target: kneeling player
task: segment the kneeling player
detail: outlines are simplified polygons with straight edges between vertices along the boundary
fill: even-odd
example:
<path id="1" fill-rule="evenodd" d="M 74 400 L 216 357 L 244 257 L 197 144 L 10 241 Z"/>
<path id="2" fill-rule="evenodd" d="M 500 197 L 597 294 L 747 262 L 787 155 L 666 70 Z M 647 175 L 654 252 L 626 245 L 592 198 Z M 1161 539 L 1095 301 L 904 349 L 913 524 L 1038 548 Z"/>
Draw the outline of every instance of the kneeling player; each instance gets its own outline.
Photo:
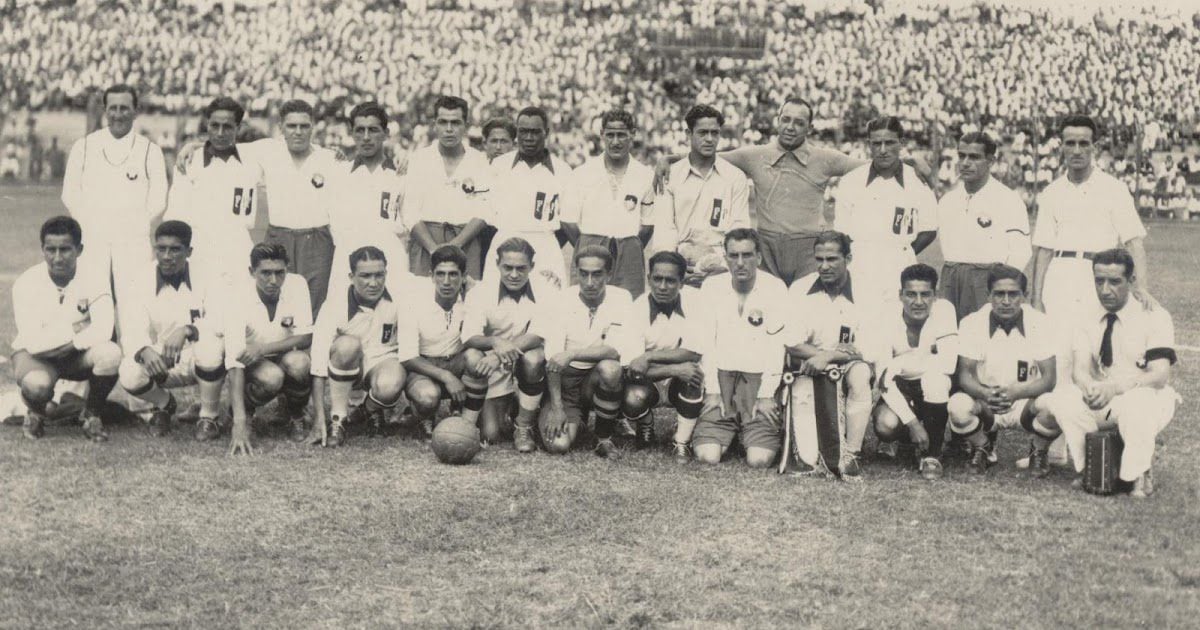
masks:
<path id="1" fill-rule="evenodd" d="M 313 327 L 312 359 L 314 423 L 309 438 L 311 444 L 339 446 L 345 443 L 347 423 L 364 422 L 375 435 L 380 434 L 386 421 L 386 413 L 395 407 L 403 392 L 406 376 L 402 362 L 417 356 L 417 334 L 410 318 L 400 318 L 388 277 L 386 257 L 380 249 L 368 245 L 350 253 L 351 285 L 346 292 L 328 296 Z M 353 389 L 366 389 L 365 402 L 357 408 L 353 417 L 349 417 L 349 399 Z M 323 390 L 328 379 L 330 395 L 330 419 L 327 427 Z"/>
<path id="2" fill-rule="evenodd" d="M 462 336 L 466 349 L 467 369 L 489 380 L 486 399 L 481 411 L 464 409 L 463 419 L 478 423 L 484 441 L 499 442 L 507 424 L 510 396 L 515 389 L 519 408 L 513 430 L 513 443 L 518 452 L 526 453 L 536 451 L 533 426 L 546 386 L 545 330 L 555 316 L 559 289 L 539 274 L 530 275 L 534 268 L 534 250 L 522 237 L 512 237 L 500 243 L 496 250 L 498 272 L 487 278 L 468 293 Z"/>
<path id="3" fill-rule="evenodd" d="M 844 233 L 826 230 L 816 237 L 813 251 L 817 272 L 797 280 L 789 289 L 792 315 L 789 355 L 793 362 L 799 364 L 801 376 L 791 388 L 792 426 L 796 451 L 805 469 L 796 472 L 830 471 L 846 480 L 861 478 L 860 450 L 870 421 L 872 368 L 865 360 L 860 337 L 869 337 L 869 315 L 856 300 L 861 282 L 854 282 L 847 264 L 852 260 L 850 239 Z M 824 389 L 822 379 L 827 379 L 831 367 L 842 371 L 842 383 L 833 387 L 844 387 L 846 397 L 844 436 L 836 415 L 836 400 L 830 409 L 819 404 L 818 396 L 837 395 L 836 389 Z M 817 418 L 819 408 L 823 417 Z"/>
<path id="4" fill-rule="evenodd" d="M 1033 435 L 1030 450 L 1030 469 L 1033 476 L 1042 477 L 1049 473 L 1047 453 L 1049 445 L 1058 434 L 1057 426 L 1048 412 L 1048 393 L 1053 390 L 1056 379 L 1055 345 L 1046 315 L 1024 304 L 1028 280 L 1020 270 L 1006 265 L 996 265 L 990 271 L 987 280 L 990 302 L 961 321 L 959 333 L 958 383 L 962 390 L 950 397 L 948 409 L 952 432 L 965 437 L 972 449 L 970 466 L 974 472 L 982 474 L 995 459 L 994 430 L 1019 424 Z"/>
<path id="5" fill-rule="evenodd" d="M 78 267 L 78 258 L 83 249 L 81 227 L 75 219 L 59 215 L 46 221 L 40 231 L 41 248 L 45 261 L 24 272 L 13 285 L 12 295 L 17 333 L 12 343 L 13 372 L 27 410 L 24 423 L 24 435 L 32 440 L 43 436 L 46 407 L 53 397 L 58 379 L 87 380 L 89 387 L 86 404 L 80 414 L 85 435 L 96 442 L 108 439 L 98 412 L 117 381 L 117 369 L 121 359 L 121 349 L 111 341 L 114 323 L 114 308 L 108 281 L 103 275 L 86 273 Z"/>
<path id="6" fill-rule="evenodd" d="M 653 410 L 664 397 L 678 413 L 673 449 L 677 463 L 687 463 L 691 458 L 691 441 L 694 428 L 702 410 L 705 394 L 702 361 L 702 333 L 696 330 L 700 305 L 697 301 L 697 290 L 684 285 L 687 269 L 686 259 L 676 252 L 665 251 L 654 254 L 649 261 L 648 284 L 650 290 L 632 303 L 636 330 L 640 330 L 644 353 L 629 362 L 622 412 L 625 418 L 637 427 L 638 442 L 645 448 L 655 442 Z"/>
<path id="7" fill-rule="evenodd" d="M 168 433 L 176 410 L 176 400 L 168 390 L 198 384 L 200 403 L 200 416 L 194 435 L 199 440 L 211 439 L 219 432 L 218 409 L 225 372 L 225 345 L 222 307 L 229 293 L 221 291 L 218 272 L 190 267 L 192 229 L 182 221 L 165 221 L 156 229 L 154 247 L 157 265 L 135 281 L 133 299 L 120 305 L 121 340 L 126 355 L 119 368 L 119 382 L 127 392 L 155 406 L 149 424 L 150 434 L 160 438 Z"/>
<path id="8" fill-rule="evenodd" d="M 303 412 L 311 394 L 311 361 L 306 350 L 312 342 L 312 319 L 310 297 L 307 284 L 301 275 L 287 273 L 288 256 L 283 245 L 264 243 L 253 247 L 250 253 L 250 279 L 240 278 L 235 288 L 239 297 L 237 313 L 227 313 L 230 319 L 241 324 L 230 327 L 229 355 L 225 364 L 228 369 L 243 369 L 245 414 L 235 414 L 235 433 L 244 431 L 237 425 L 238 416 L 253 417 L 255 408 L 266 405 L 282 393 L 286 413 L 290 421 L 293 440 L 301 441 L 308 435 Z"/>
<path id="9" fill-rule="evenodd" d="M 704 347 L 710 348 L 717 374 L 706 374 L 706 387 L 709 392 L 720 393 L 719 404 L 714 404 L 715 395 L 708 395 L 694 432 L 693 443 L 697 460 L 709 464 L 718 464 L 736 436 L 745 448 L 747 464 L 758 469 L 770 466 L 778 453 L 782 436 L 776 392 L 779 387 L 785 351 L 785 323 L 787 303 L 787 288 L 781 280 L 759 269 L 761 257 L 757 232 L 739 227 L 724 236 L 724 251 L 730 273 L 708 277 L 700 290 L 699 302 L 705 306 L 698 329 L 705 331 Z"/>
<path id="10" fill-rule="evenodd" d="M 406 293 L 412 300 L 410 305 L 416 321 L 418 335 L 419 355 L 405 362 L 408 375 L 405 392 L 426 438 L 432 435 L 436 413 L 442 400 L 448 398 L 454 405 L 478 415 L 483 406 L 487 390 L 487 379 L 467 371 L 467 357 L 462 341 L 465 311 L 464 283 L 467 267 L 466 253 L 460 248 L 452 245 L 443 245 L 433 250 L 430 260 L 431 278 L 417 277 L 411 277 L 411 289 Z"/>
<path id="11" fill-rule="evenodd" d="M 575 252 L 573 264 L 580 285 L 563 290 L 552 336 L 546 343 L 547 351 L 553 353 L 547 362 L 549 403 L 543 407 L 539 424 L 543 443 L 548 452 L 561 454 L 569 451 L 587 420 L 589 411 L 595 411 L 596 454 L 607 459 L 618 454 L 612 439 L 621 405 L 623 385 L 623 365 L 640 352 L 635 336 L 631 296 L 625 289 L 607 284 L 613 269 L 614 259 L 608 248 L 597 245 L 585 245 Z"/>
<path id="12" fill-rule="evenodd" d="M 900 308 L 890 307 L 892 313 L 879 323 L 884 357 L 878 362 L 881 397 L 873 412 L 876 433 L 881 443 L 908 441 L 915 445 L 920 459 L 919 470 L 924 479 L 933 480 L 942 477 L 941 453 L 948 419 L 947 405 L 951 386 L 950 377 L 957 363 L 957 324 L 954 306 L 946 300 L 936 298 L 937 274 L 932 267 L 919 263 L 906 268 L 901 272 Z"/>

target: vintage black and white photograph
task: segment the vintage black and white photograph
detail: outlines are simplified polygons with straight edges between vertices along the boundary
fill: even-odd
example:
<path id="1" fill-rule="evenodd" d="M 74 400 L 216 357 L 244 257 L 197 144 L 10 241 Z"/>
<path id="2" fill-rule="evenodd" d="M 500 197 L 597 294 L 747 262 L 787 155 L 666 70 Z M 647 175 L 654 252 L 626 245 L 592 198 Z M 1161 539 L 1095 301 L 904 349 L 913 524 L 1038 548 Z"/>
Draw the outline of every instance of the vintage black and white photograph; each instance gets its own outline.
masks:
<path id="1" fill-rule="evenodd" d="M 1189 628 L 1200 613 L 1200 371 L 1200 0 L 0 0 L 0 628 Z"/>

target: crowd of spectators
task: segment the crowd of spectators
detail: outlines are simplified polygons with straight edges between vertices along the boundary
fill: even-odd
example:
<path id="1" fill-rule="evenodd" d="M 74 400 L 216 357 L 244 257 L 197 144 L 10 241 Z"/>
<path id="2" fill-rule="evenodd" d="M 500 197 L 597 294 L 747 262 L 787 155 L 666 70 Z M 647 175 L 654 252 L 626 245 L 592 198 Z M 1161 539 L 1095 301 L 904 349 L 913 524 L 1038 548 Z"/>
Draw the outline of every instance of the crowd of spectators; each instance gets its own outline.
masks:
<path id="1" fill-rule="evenodd" d="M 616 105 L 632 109 L 643 123 L 642 155 L 679 148 L 685 140 L 682 112 L 696 101 L 714 104 L 727 115 L 727 145 L 760 142 L 770 133 L 774 110 L 787 93 L 801 93 L 815 104 L 814 126 L 822 141 L 853 149 L 868 120 L 883 113 L 901 116 L 912 135 L 913 148 L 939 158 L 939 182 L 952 172 L 952 138 L 967 131 L 986 130 L 1006 147 L 996 175 L 1030 193 L 1052 180 L 1057 168 L 1053 131 L 1058 118 L 1075 111 L 1095 114 L 1106 126 L 1101 146 L 1135 192 L 1157 200 L 1174 195 L 1175 173 L 1193 166 L 1157 164 L 1147 156 L 1174 148 L 1188 150 L 1200 133 L 1200 90 L 1195 89 L 1200 57 L 1200 16 L 1149 4 L 1101 8 L 1078 3 L 941 3 L 924 0 L 843 0 L 770 2 L 755 0 L 0 0 L 0 111 L 83 108 L 97 89 L 119 80 L 140 86 L 145 110 L 190 116 L 217 93 L 237 97 L 259 120 L 268 120 L 281 100 L 299 97 L 319 103 L 325 120 L 318 133 L 328 145 L 350 145 L 341 117 L 359 100 L 378 99 L 396 119 L 398 149 L 427 139 L 431 103 L 440 93 L 459 94 L 474 104 L 475 130 L 490 116 L 509 115 L 523 105 L 539 102 L 553 111 L 553 146 L 574 165 L 598 149 L 598 114 Z M 730 30 L 733 41 L 759 42 L 749 55 L 696 54 L 660 46 L 696 30 Z"/>

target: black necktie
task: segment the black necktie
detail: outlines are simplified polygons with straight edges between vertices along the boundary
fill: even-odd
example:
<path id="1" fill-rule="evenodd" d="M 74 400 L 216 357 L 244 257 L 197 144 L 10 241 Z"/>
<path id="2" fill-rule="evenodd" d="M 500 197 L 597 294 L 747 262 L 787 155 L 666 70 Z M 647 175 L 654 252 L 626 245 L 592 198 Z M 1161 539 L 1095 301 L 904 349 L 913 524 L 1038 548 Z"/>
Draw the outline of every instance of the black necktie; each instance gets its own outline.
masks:
<path id="1" fill-rule="evenodd" d="M 1112 336 L 1114 324 L 1118 316 L 1114 313 L 1109 313 L 1105 315 L 1106 325 L 1102 338 L 1100 349 L 1100 358 L 1101 364 L 1105 367 L 1111 367 L 1113 363 L 1113 359 Z"/>

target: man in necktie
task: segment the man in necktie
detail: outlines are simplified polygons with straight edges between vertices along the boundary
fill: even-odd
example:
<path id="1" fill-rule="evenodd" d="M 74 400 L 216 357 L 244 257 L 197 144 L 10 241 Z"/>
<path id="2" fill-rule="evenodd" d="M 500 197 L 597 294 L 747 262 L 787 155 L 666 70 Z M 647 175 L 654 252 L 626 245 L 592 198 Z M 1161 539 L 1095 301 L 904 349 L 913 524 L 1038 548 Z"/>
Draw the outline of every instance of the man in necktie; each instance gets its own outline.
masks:
<path id="1" fill-rule="evenodd" d="M 1118 476 L 1134 497 L 1144 498 L 1153 492 L 1152 465 L 1156 436 L 1172 419 L 1179 396 L 1169 384 L 1170 370 L 1176 360 L 1172 318 L 1161 306 L 1148 307 L 1130 296 L 1136 281 L 1134 257 L 1125 249 L 1112 249 L 1097 253 L 1093 260 L 1093 273 L 1097 295 L 1102 309 L 1077 322 L 1072 341 L 1074 383 L 1055 392 L 1050 408 L 1064 434 L 1077 471 L 1083 471 L 1086 433 L 1116 427 L 1125 444 Z"/>

